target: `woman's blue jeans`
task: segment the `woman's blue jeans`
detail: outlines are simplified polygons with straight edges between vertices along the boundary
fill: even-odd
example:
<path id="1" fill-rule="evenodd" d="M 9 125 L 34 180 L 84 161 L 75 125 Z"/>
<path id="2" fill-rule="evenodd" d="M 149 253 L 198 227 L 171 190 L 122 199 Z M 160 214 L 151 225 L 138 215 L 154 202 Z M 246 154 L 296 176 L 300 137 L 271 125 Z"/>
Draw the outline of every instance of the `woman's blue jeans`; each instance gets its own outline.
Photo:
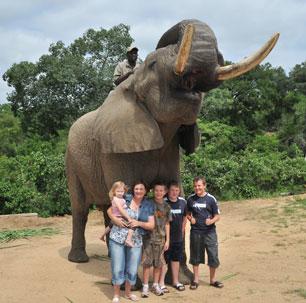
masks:
<path id="1" fill-rule="evenodd" d="M 138 267 L 140 263 L 141 259 L 142 247 L 129 247 L 123 244 L 118 243 L 110 239 L 109 241 L 109 245 L 111 260 L 112 277 L 112 281 L 113 285 L 120 285 L 127 281 L 133 286 L 136 282 Z"/>

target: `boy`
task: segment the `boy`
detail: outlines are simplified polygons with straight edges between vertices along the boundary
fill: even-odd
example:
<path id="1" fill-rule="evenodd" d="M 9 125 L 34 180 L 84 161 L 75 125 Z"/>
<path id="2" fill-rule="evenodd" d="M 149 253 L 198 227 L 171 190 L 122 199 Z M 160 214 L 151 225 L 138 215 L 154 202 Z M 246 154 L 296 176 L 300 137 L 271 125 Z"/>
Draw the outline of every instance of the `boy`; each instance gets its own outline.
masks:
<path id="1" fill-rule="evenodd" d="M 219 221 L 220 217 L 220 212 L 215 197 L 206 192 L 206 181 L 204 177 L 196 177 L 194 180 L 194 191 L 196 192 L 187 199 L 187 205 L 188 215 L 187 217 L 191 224 L 190 241 L 190 264 L 193 264 L 194 280 L 191 282 L 190 289 L 194 290 L 198 288 L 199 282 L 199 263 L 205 264 L 205 259 L 204 254 L 206 249 L 208 260 L 207 265 L 208 263 L 210 274 L 210 285 L 217 288 L 222 288 L 223 284 L 215 279 L 216 268 L 218 267 L 220 263 L 218 257 L 218 246 L 215 222 Z"/>
<path id="2" fill-rule="evenodd" d="M 170 244 L 169 248 L 165 253 L 165 257 L 168 263 L 170 262 L 172 274 L 172 284 L 176 289 L 180 291 L 184 291 L 185 289 L 184 285 L 178 281 L 180 263 L 183 259 L 183 255 L 184 247 L 183 248 L 184 240 L 185 229 L 187 218 L 186 219 L 187 211 L 187 207 L 185 199 L 179 197 L 180 192 L 180 188 L 178 182 L 171 182 L 168 187 L 168 196 L 166 199 L 166 201 L 169 205 L 171 209 L 172 219 L 170 223 Z M 160 284 L 161 288 L 165 293 L 169 291 L 164 284 L 164 280 L 167 269 L 167 265 L 163 266 L 162 274 L 160 280 Z"/>
<path id="3" fill-rule="evenodd" d="M 169 205 L 164 201 L 164 197 L 167 192 L 166 184 L 160 182 L 155 184 L 153 190 L 154 196 L 154 200 L 155 212 L 154 210 L 155 225 L 154 230 L 148 235 L 143 237 L 143 287 L 141 296 L 146 299 L 149 295 L 149 284 L 148 286 L 149 279 L 150 269 L 153 265 L 153 281 L 152 292 L 158 296 L 163 295 L 163 292 L 158 284 L 160 277 L 162 267 L 165 263 L 164 256 L 163 258 L 164 251 L 168 250 L 169 244 L 170 227 L 169 223 L 171 220 L 171 213 Z"/>

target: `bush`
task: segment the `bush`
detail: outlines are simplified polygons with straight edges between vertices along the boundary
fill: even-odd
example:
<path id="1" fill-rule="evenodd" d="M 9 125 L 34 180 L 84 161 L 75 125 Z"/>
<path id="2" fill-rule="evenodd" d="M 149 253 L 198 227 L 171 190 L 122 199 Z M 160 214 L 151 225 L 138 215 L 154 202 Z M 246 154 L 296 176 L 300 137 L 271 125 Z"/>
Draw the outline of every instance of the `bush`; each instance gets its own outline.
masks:
<path id="1" fill-rule="evenodd" d="M 233 199 L 250 198 L 270 195 L 283 192 L 292 192 L 303 191 L 306 183 L 306 162 L 303 157 L 290 158 L 286 152 L 282 151 L 280 143 L 276 135 L 271 133 L 252 136 L 243 130 L 216 122 L 210 123 L 200 123 L 200 129 L 205 140 L 202 140 L 201 144 L 196 153 L 189 156 L 184 156 L 182 166 L 182 180 L 186 195 L 189 195 L 193 190 L 192 180 L 195 175 L 203 175 L 206 177 L 209 191 L 220 199 Z M 237 146 L 234 142 L 246 142 Z"/>
<path id="2" fill-rule="evenodd" d="M 34 151 L 26 155 L 22 154 L 29 146 L 20 149 L 21 153 L 14 158 L 0 157 L 0 173 L 3 177 L 0 182 L 0 214 L 31 212 L 36 212 L 41 216 L 61 215 L 71 212 L 69 198 L 64 171 L 64 153 L 54 153 L 51 143 L 35 141 L 32 146 Z M 28 142 L 26 144 L 32 145 Z"/>

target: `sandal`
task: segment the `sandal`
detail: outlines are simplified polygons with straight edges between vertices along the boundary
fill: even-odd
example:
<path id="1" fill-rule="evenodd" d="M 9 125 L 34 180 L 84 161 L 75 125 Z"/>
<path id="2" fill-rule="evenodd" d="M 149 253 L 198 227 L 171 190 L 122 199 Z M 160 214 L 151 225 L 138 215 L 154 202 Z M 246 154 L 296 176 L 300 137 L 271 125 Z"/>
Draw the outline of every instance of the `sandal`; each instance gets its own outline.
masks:
<path id="1" fill-rule="evenodd" d="M 173 286 L 176 290 L 180 291 L 184 291 L 185 290 L 185 286 L 183 284 L 179 283 L 177 283 L 177 284 Z"/>
<path id="2" fill-rule="evenodd" d="M 130 300 L 133 301 L 139 301 L 139 299 L 136 295 L 132 294 L 128 295 L 129 296 L 125 295 L 125 298 Z"/>
<path id="3" fill-rule="evenodd" d="M 168 288 L 164 285 L 160 287 L 164 294 L 165 293 L 169 293 L 170 292 Z"/>
<path id="4" fill-rule="evenodd" d="M 199 284 L 198 282 L 192 281 L 189 288 L 192 290 L 196 290 L 198 288 Z"/>
<path id="5" fill-rule="evenodd" d="M 119 296 L 114 296 L 112 300 L 112 303 L 119 303 L 120 301 L 120 300 Z"/>
<path id="6" fill-rule="evenodd" d="M 223 288 L 224 286 L 222 282 L 216 281 L 212 283 L 210 283 L 210 286 L 217 288 Z"/>

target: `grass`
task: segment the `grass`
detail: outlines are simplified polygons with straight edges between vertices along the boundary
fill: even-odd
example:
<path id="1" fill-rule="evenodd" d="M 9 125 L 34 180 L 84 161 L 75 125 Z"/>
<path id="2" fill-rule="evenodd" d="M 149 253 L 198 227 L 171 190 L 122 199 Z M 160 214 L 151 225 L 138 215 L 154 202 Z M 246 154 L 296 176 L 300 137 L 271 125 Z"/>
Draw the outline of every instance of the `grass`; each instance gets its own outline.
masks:
<path id="1" fill-rule="evenodd" d="M 298 288 L 300 289 L 296 289 L 286 292 L 288 294 L 295 294 L 305 299 L 306 299 L 306 290 L 302 288 Z"/>
<path id="2" fill-rule="evenodd" d="M 96 254 L 91 257 L 94 259 L 96 259 L 102 261 L 108 261 L 109 263 L 110 259 L 107 255 L 98 255 Z"/>
<path id="3" fill-rule="evenodd" d="M 238 273 L 240 272 L 235 272 L 237 273 L 231 273 L 225 276 L 224 276 L 221 278 L 219 279 L 222 281 L 228 280 L 240 274 Z"/>
<path id="4" fill-rule="evenodd" d="M 43 228 L 39 229 L 31 229 L 15 230 L 1 231 L 0 234 L 0 243 L 5 243 L 13 241 L 17 239 L 21 239 L 24 238 L 26 239 L 30 237 L 41 236 L 49 236 L 54 235 L 59 233 L 60 232 L 56 229 L 50 228 Z"/>
<path id="5" fill-rule="evenodd" d="M 301 220 L 306 218 L 306 199 L 297 199 L 293 201 L 287 201 L 285 205 L 281 205 L 278 209 L 274 206 L 268 207 L 264 209 L 259 210 L 259 214 L 258 219 L 266 221 L 272 222 L 274 223 L 273 227 L 276 228 L 270 232 L 277 233 L 276 229 L 282 228 L 288 228 L 297 219 Z"/>

